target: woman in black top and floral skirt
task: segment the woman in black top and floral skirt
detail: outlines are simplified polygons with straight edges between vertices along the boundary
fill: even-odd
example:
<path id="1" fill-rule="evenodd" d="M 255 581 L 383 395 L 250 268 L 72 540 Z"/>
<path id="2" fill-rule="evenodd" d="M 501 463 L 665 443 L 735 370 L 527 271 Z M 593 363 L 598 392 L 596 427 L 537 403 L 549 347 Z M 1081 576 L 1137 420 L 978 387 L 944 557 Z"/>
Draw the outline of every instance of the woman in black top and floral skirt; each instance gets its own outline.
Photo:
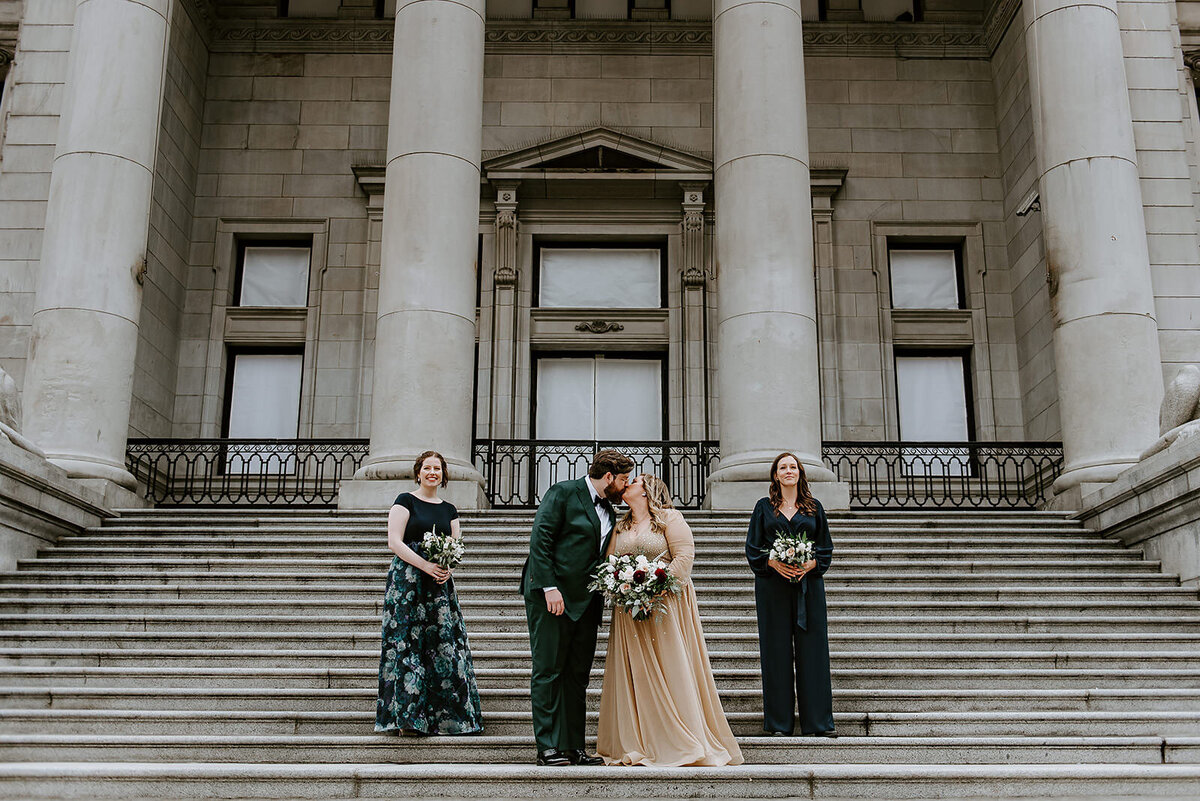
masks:
<path id="1" fill-rule="evenodd" d="M 400 730 L 404 734 L 467 734 L 482 731 L 482 718 L 476 680 L 462 616 L 449 571 L 424 558 L 420 545 L 426 532 L 461 536 L 456 507 L 437 497 L 438 488 L 448 482 L 445 459 L 437 452 L 429 451 L 418 456 L 414 468 L 419 489 L 398 496 L 388 515 L 388 545 L 395 555 L 388 576 L 382 619 L 382 646 L 375 730 L 382 731 Z"/>
<path id="2" fill-rule="evenodd" d="M 833 547 L 824 510 L 811 494 L 800 461 L 791 453 L 780 454 L 772 463 L 770 495 L 759 500 L 752 514 L 746 541 L 746 555 L 755 577 L 755 591 L 760 650 L 765 730 L 772 734 L 790 735 L 794 732 L 798 702 L 800 731 L 806 735 L 835 737 L 833 716 L 826 605 L 823 578 L 831 563 Z M 803 534 L 814 544 L 814 558 L 799 566 L 783 564 L 767 556 L 776 538 L 782 534 L 797 536 Z"/>

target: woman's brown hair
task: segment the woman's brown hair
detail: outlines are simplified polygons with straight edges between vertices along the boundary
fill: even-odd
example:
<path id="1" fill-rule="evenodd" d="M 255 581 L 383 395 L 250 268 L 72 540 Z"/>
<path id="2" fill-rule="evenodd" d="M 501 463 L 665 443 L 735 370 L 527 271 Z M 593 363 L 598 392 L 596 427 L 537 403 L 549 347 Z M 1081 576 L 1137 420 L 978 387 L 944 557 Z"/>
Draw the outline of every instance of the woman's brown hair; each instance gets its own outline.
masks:
<path id="1" fill-rule="evenodd" d="M 442 472 L 442 478 L 440 486 L 445 487 L 448 485 L 449 477 L 448 469 L 446 461 L 440 453 L 432 450 L 427 450 L 416 457 L 414 465 L 414 481 L 419 484 L 420 482 L 420 471 L 425 461 L 429 458 L 436 458 L 439 460 Z"/>
<path id="2" fill-rule="evenodd" d="M 800 460 L 792 452 L 784 452 L 775 457 L 770 470 L 770 478 L 769 501 L 777 514 L 783 501 L 782 486 L 778 479 L 778 465 L 784 459 L 789 457 L 795 460 L 798 468 L 799 476 L 797 487 L 797 508 L 807 515 L 815 515 L 817 506 L 816 501 L 812 495 L 806 477 L 806 473 Z"/>

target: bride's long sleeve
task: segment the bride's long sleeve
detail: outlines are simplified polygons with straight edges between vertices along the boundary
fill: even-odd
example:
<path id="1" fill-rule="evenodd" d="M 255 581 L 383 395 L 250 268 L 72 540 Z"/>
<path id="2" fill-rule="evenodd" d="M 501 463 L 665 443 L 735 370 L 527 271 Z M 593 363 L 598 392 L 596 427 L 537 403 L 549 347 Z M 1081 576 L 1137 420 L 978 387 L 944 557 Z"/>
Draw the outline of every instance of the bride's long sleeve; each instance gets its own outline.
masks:
<path id="1" fill-rule="evenodd" d="M 682 514 L 673 509 L 668 515 L 667 528 L 665 534 L 668 544 L 671 560 L 668 568 L 669 572 L 682 582 L 687 581 L 690 576 L 695 556 L 695 548 L 694 541 L 690 528 L 684 519 Z"/>

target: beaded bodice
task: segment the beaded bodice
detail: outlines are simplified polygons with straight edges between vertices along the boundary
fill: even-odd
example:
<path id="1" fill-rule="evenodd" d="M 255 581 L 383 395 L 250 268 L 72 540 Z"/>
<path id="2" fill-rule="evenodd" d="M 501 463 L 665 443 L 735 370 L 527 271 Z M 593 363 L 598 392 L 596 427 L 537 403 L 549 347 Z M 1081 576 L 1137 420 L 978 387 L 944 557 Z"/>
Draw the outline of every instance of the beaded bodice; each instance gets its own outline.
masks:
<path id="1" fill-rule="evenodd" d="M 648 559 L 662 558 L 669 561 L 670 555 L 667 540 L 664 533 L 655 531 L 648 526 L 644 524 L 641 530 L 633 528 L 623 531 L 618 531 L 615 540 L 613 553 L 619 555 L 628 553 L 645 555 Z"/>

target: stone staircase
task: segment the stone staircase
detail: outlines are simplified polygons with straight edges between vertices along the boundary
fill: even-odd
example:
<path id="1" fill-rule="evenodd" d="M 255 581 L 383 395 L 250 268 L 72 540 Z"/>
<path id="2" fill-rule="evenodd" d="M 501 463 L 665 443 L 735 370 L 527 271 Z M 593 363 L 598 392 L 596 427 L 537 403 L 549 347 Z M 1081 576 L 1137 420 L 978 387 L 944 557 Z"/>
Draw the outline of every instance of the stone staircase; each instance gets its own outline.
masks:
<path id="1" fill-rule="evenodd" d="M 725 769 L 534 768 L 528 699 L 528 647 L 522 602 L 515 592 L 532 515 L 499 511 L 468 514 L 463 525 L 471 553 L 455 577 L 470 635 L 487 724 L 481 737 L 398 738 L 373 733 L 380 606 L 387 564 L 383 515 L 320 511 L 132 511 L 50 548 L 0 579 L 0 799 L 115 798 L 629 798 L 1200 798 L 1200 598 L 1139 553 L 1090 534 L 1064 514 L 1036 512 L 855 512 L 832 517 L 836 559 L 827 580 L 838 740 L 762 737 L 752 581 L 743 557 L 744 514 L 690 513 L 699 552 L 694 575 L 718 686 L 749 764 Z M 598 693 L 602 658 L 591 683 Z"/>

